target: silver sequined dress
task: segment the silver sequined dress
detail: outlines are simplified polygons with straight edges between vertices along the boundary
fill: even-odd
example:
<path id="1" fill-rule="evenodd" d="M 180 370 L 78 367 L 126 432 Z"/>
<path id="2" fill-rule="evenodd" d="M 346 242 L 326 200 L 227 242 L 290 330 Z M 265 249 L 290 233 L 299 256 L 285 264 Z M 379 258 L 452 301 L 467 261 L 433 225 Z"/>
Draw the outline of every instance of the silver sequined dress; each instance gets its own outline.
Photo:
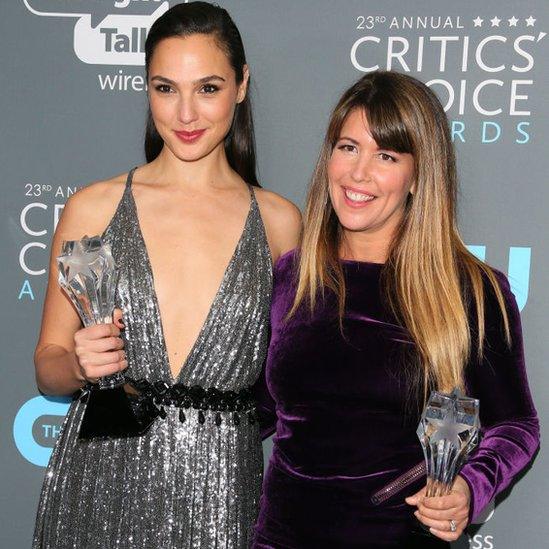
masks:
<path id="1" fill-rule="evenodd" d="M 205 411 L 206 421 L 201 425 L 196 409 L 185 410 L 186 422 L 179 422 L 177 407 L 166 407 L 167 417 L 156 421 L 145 435 L 133 438 L 81 441 L 77 436 L 85 405 L 76 400 L 70 407 L 47 469 L 38 509 L 33 548 L 66 549 L 163 548 L 247 548 L 257 512 L 263 464 L 258 424 L 243 420 L 236 426 L 229 412 L 222 412 L 221 426 L 214 423 L 215 412 Z M 272 279 L 271 258 L 257 201 L 251 187 L 251 203 L 244 229 L 201 331 L 177 380 L 173 379 L 169 365 L 150 264 L 140 227 L 131 187 L 132 170 L 115 214 L 104 234 L 112 249 L 119 273 L 117 305 L 124 310 L 125 330 L 124 334 L 129 376 L 139 378 L 236 391 L 252 385 L 260 374 L 266 351 Z"/>

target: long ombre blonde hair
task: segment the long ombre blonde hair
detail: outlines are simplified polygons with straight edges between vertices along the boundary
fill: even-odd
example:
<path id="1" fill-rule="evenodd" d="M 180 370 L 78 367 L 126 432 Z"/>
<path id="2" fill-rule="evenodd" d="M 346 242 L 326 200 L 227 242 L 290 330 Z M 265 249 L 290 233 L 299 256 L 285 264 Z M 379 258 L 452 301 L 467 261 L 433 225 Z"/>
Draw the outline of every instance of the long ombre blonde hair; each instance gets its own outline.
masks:
<path id="1" fill-rule="evenodd" d="M 297 290 L 290 317 L 302 302 L 307 302 L 312 312 L 319 295 L 327 288 L 338 296 L 340 326 L 344 314 L 346 289 L 340 258 L 343 232 L 329 197 L 327 166 L 343 125 L 350 113 L 357 109 L 365 112 L 371 134 L 380 148 L 414 155 L 414 194 L 408 198 L 400 226 L 393 238 L 382 273 L 382 283 L 387 305 L 415 343 L 418 366 L 415 377 L 418 382 L 422 381 L 424 397 L 431 388 L 450 392 L 455 386 L 464 389 L 464 368 L 471 354 L 472 330 L 476 330 L 478 357 L 482 355 L 485 330 L 484 277 L 492 287 L 501 310 L 507 340 L 510 344 L 509 325 L 502 293 L 492 269 L 470 253 L 459 236 L 456 221 L 457 178 L 454 152 L 447 119 L 439 100 L 427 86 L 412 77 L 398 73 L 377 71 L 366 75 L 344 93 L 332 114 L 309 189 L 304 219 L 304 230 L 300 246 Z M 470 327 L 470 305 L 476 311 L 476 322 Z"/>

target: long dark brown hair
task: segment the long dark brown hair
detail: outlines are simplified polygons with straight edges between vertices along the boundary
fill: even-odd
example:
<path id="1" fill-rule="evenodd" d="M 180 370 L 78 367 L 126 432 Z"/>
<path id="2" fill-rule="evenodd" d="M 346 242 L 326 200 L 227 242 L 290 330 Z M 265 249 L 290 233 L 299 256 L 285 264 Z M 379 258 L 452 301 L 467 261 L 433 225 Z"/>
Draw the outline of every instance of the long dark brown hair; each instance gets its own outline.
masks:
<path id="1" fill-rule="evenodd" d="M 340 323 L 345 308 L 345 282 L 340 260 L 342 229 L 329 197 L 327 166 L 345 121 L 356 109 L 366 115 L 370 132 L 380 148 L 414 155 L 414 195 L 408 197 L 402 221 L 391 243 L 382 278 L 387 303 L 415 342 L 420 367 L 416 369 L 418 387 L 422 382 L 425 392 L 429 388 L 450 391 L 456 386 L 463 388 L 464 367 L 472 351 L 471 332 L 478 333 L 478 355 L 482 354 L 485 330 L 484 317 L 484 278 L 492 286 L 502 312 L 508 343 L 510 336 L 508 320 L 501 290 L 492 269 L 469 252 L 458 234 L 456 218 L 457 177 L 454 150 L 445 112 L 435 94 L 424 84 L 410 76 L 393 72 L 377 71 L 364 76 L 345 92 L 334 109 L 309 189 L 304 219 L 304 229 L 299 256 L 299 277 L 296 297 L 289 317 L 304 300 L 313 308 L 319 291 L 328 288 L 338 296 Z M 469 323 L 467 287 L 470 291 L 476 312 L 476 322 Z"/>
<path id="2" fill-rule="evenodd" d="M 241 84 L 243 80 L 246 57 L 240 32 L 226 10 L 218 6 L 205 2 L 194 2 L 175 5 L 155 21 L 150 30 L 145 45 L 145 67 L 148 81 L 150 63 L 156 47 L 160 41 L 172 37 L 185 37 L 195 34 L 212 35 L 219 46 L 225 53 L 235 73 L 236 83 Z M 248 92 L 244 100 L 236 105 L 232 124 L 224 144 L 226 154 L 229 164 L 246 182 L 259 187 L 256 171 L 256 163 L 255 142 L 251 100 Z M 147 118 L 144 148 L 147 161 L 152 161 L 160 154 L 164 143 L 155 126 L 149 106 Z"/>

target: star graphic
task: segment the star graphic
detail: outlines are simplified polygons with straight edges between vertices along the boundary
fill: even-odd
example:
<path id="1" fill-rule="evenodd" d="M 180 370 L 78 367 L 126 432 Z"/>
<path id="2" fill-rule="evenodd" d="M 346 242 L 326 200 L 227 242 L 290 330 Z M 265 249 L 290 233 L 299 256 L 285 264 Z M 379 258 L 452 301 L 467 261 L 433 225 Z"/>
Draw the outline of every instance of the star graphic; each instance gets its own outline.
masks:
<path id="1" fill-rule="evenodd" d="M 460 434 L 470 430 L 469 426 L 457 423 L 454 417 L 448 415 L 442 420 L 432 422 L 435 430 L 430 438 L 430 442 L 435 445 L 440 441 L 448 441 L 456 451 L 461 449 L 462 446 Z"/>
<path id="2" fill-rule="evenodd" d="M 467 397 L 463 397 L 459 389 L 454 389 L 451 394 L 446 394 L 434 392 L 431 396 L 424 410 L 416 432 L 424 448 L 430 446 L 432 451 L 436 453 L 449 451 L 456 457 L 460 454 L 466 454 L 475 444 L 479 427 L 478 418 L 478 401 Z"/>
<path id="3" fill-rule="evenodd" d="M 529 17 L 530 18 L 525 19 L 526 23 L 527 26 L 531 26 L 533 27 L 536 20 L 531 14 Z"/>
<path id="4" fill-rule="evenodd" d="M 114 306 L 115 278 L 115 266 L 110 247 L 108 243 L 103 243 L 99 236 L 85 237 L 80 240 L 63 242 L 62 255 L 57 257 L 58 267 L 58 282 L 74 305 L 84 325 L 87 326 L 101 322 L 111 314 Z"/>
<path id="5" fill-rule="evenodd" d="M 519 19 L 515 18 L 517 17 L 512 16 L 509 20 L 508 18 L 509 25 L 510 27 L 512 26 L 516 27 L 519 20 Z"/>
<path id="6" fill-rule="evenodd" d="M 69 285 L 74 278 L 78 277 L 94 279 L 94 272 L 92 267 L 99 257 L 98 251 L 89 252 L 86 248 L 84 238 L 83 240 L 74 242 L 71 250 L 58 257 L 58 262 L 61 272 L 63 273 L 65 284 Z"/>
<path id="7" fill-rule="evenodd" d="M 70 285 L 73 279 L 78 278 L 78 283 L 87 278 L 96 282 L 101 280 L 105 274 L 114 272 L 115 268 L 114 261 L 110 247 L 107 243 L 103 243 L 100 238 L 96 236 L 90 238 L 86 236 L 80 240 L 76 241 L 69 241 L 64 243 L 63 254 L 57 258 L 59 270 L 59 273 L 66 285 Z"/>
<path id="8" fill-rule="evenodd" d="M 482 27 L 483 19 L 480 18 L 480 16 L 477 16 L 476 19 L 473 19 L 474 27 Z"/>
<path id="9" fill-rule="evenodd" d="M 499 27 L 499 23 L 501 22 L 501 19 L 496 16 L 494 18 L 490 20 L 492 28 L 493 27 Z"/>

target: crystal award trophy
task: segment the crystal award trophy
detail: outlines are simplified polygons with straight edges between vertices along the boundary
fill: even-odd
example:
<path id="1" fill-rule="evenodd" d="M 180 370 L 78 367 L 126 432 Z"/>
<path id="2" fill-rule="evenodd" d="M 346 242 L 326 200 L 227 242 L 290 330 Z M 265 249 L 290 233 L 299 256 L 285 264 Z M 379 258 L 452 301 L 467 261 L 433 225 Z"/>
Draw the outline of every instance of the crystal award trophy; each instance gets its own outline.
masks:
<path id="1" fill-rule="evenodd" d="M 436 391 L 432 392 L 421 417 L 417 432 L 424 454 L 427 472 L 427 497 L 442 496 L 450 493 L 455 479 L 470 453 L 477 444 L 480 426 L 479 417 L 479 400 L 462 395 L 457 388 L 450 394 L 441 393 Z"/>
<path id="2" fill-rule="evenodd" d="M 59 284 L 66 293 L 79 314 L 85 328 L 93 325 L 111 323 L 114 306 L 116 283 L 116 270 L 110 246 L 98 236 L 89 237 L 85 236 L 82 240 L 64 241 L 62 248 L 62 254 L 57 257 Z M 117 373 L 99 378 L 97 386 L 101 389 L 109 389 L 121 386 L 126 382 L 122 372 Z"/>

